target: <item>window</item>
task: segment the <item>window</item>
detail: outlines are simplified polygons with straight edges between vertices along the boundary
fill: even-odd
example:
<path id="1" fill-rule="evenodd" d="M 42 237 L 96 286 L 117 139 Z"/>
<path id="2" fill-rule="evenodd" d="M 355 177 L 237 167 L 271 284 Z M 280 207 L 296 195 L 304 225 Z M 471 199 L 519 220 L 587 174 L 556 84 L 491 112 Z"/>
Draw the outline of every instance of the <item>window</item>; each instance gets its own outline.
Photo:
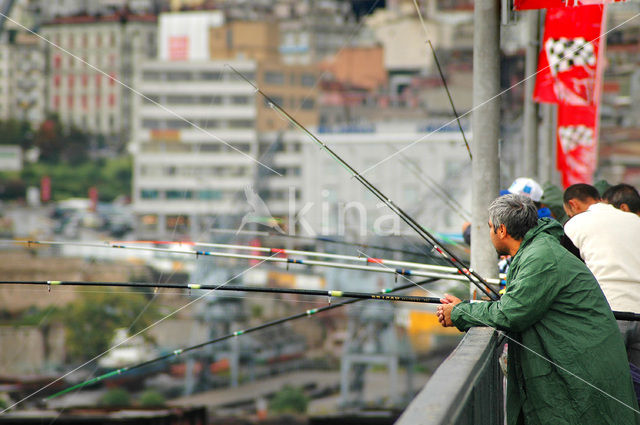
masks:
<path id="1" fill-rule="evenodd" d="M 160 73 L 155 71 L 144 71 L 143 74 L 143 80 L 155 81 L 160 80 Z"/>
<path id="2" fill-rule="evenodd" d="M 253 120 L 237 119 L 235 120 L 229 120 L 228 125 L 229 128 L 233 129 L 237 129 L 252 128 L 254 123 Z"/>
<path id="3" fill-rule="evenodd" d="M 204 200 L 218 200 L 222 199 L 222 192 L 218 190 L 215 190 L 208 189 L 204 190 L 199 190 L 197 193 L 197 199 Z"/>
<path id="4" fill-rule="evenodd" d="M 301 108 L 306 110 L 313 109 L 315 105 L 314 99 L 304 98 L 301 103 Z"/>
<path id="5" fill-rule="evenodd" d="M 159 191 L 158 190 L 150 189 L 141 189 L 140 194 L 141 199 L 158 199 L 159 195 Z"/>
<path id="6" fill-rule="evenodd" d="M 204 129 L 220 128 L 220 121 L 212 119 L 203 119 L 201 120 L 195 120 L 191 121 L 194 122 L 199 126 Z"/>
<path id="7" fill-rule="evenodd" d="M 146 129 L 156 129 L 160 128 L 160 121 L 155 119 L 144 119 L 142 122 L 142 127 Z"/>
<path id="8" fill-rule="evenodd" d="M 265 74 L 264 78 L 265 82 L 269 84 L 280 85 L 284 84 L 284 75 L 282 72 L 270 71 L 266 71 Z"/>
<path id="9" fill-rule="evenodd" d="M 231 145 L 234 148 L 243 152 L 249 152 L 250 150 L 250 144 L 246 143 L 236 143 Z"/>
<path id="10" fill-rule="evenodd" d="M 249 104 L 249 97 L 247 96 L 232 96 L 231 99 L 231 103 L 234 105 L 244 105 Z"/>
<path id="11" fill-rule="evenodd" d="M 171 71 L 173 72 L 168 72 L 166 75 L 168 81 L 188 81 L 192 80 L 192 74 L 191 72 L 179 71 Z"/>
<path id="12" fill-rule="evenodd" d="M 280 96 L 270 96 L 273 102 L 279 106 L 283 106 L 284 99 Z M 264 105 L 267 107 L 271 107 L 268 101 L 265 98 L 264 103 Z"/>
<path id="13" fill-rule="evenodd" d="M 167 120 L 166 124 L 168 129 L 183 129 L 190 128 L 191 124 L 183 120 L 177 119 L 170 119 L 172 120 Z"/>
<path id="14" fill-rule="evenodd" d="M 184 95 L 176 95 L 170 96 L 172 95 L 168 96 L 167 97 L 167 103 L 172 104 L 192 104 L 196 102 L 196 98 L 192 96 Z"/>
<path id="15" fill-rule="evenodd" d="M 302 86 L 309 87 L 311 87 L 315 85 L 315 76 L 311 74 L 303 74 L 301 78 L 301 82 Z"/>
<path id="16" fill-rule="evenodd" d="M 166 219 L 166 230 L 168 231 L 183 232 L 188 232 L 190 225 L 189 217 L 181 215 L 169 215 Z"/>
<path id="17" fill-rule="evenodd" d="M 169 200 L 176 200 L 193 199 L 193 191 L 191 190 L 167 190 L 166 193 L 166 199 Z"/>
<path id="18" fill-rule="evenodd" d="M 199 145 L 199 151 L 202 152 L 220 152 L 222 146 L 218 143 L 211 143 L 213 144 L 205 143 L 207 144 L 203 144 Z"/>
<path id="19" fill-rule="evenodd" d="M 206 95 L 204 96 L 200 96 L 199 102 L 202 104 L 207 105 L 217 105 L 222 104 L 222 96 L 214 96 Z"/>
<path id="20" fill-rule="evenodd" d="M 221 80 L 222 78 L 222 73 L 217 71 L 203 71 L 200 75 L 200 79 L 205 80 Z"/>
<path id="21" fill-rule="evenodd" d="M 147 95 L 143 98 L 143 102 L 146 104 L 151 104 L 154 102 L 159 103 L 160 101 L 160 97 L 157 95 Z"/>

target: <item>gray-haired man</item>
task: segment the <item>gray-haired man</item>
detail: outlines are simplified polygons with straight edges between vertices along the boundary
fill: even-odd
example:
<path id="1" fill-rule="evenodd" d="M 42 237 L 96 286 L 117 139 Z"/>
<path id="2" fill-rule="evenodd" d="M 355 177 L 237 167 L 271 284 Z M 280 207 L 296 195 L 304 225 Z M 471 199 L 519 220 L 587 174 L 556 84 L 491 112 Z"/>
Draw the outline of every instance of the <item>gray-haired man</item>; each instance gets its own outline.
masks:
<path id="1" fill-rule="evenodd" d="M 519 195 L 505 195 L 493 201 L 489 208 L 489 229 L 493 244 L 500 255 L 512 254 L 513 258 L 508 274 L 505 294 L 498 301 L 473 303 L 463 302 L 447 294 L 438 308 L 438 317 L 443 326 L 455 326 L 462 331 L 474 326 L 489 326 L 506 331 L 510 339 L 508 353 L 507 424 L 637 424 L 640 419 L 624 347 L 612 312 L 596 280 L 583 263 L 559 244 L 563 231 L 557 221 L 545 218 L 538 220 L 535 206 L 529 198 Z"/>

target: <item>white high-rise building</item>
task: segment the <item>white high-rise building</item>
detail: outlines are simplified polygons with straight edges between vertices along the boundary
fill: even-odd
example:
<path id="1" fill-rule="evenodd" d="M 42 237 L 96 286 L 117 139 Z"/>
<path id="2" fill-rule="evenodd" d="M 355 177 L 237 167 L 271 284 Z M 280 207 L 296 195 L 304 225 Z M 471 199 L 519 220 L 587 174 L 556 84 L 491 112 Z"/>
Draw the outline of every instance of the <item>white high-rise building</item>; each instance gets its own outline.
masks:
<path id="1" fill-rule="evenodd" d="M 428 229 L 445 233 L 459 233 L 464 215 L 470 211 L 470 160 L 461 135 L 455 123 L 441 128 L 446 122 L 435 121 L 430 123 L 403 122 L 374 123 L 358 128 L 326 128 L 316 135 L 397 205 Z M 297 206 L 305 212 L 296 226 L 301 234 L 305 234 L 302 218 L 315 234 L 333 235 L 347 237 L 353 240 L 365 240 L 375 236 L 416 234 L 345 169 L 326 153 L 318 150 L 317 145 L 305 138 L 302 162 L 303 175 L 302 198 Z M 450 207 L 447 195 L 463 206 Z M 467 129 L 466 136 L 471 141 L 471 133 Z"/>
<path id="2" fill-rule="evenodd" d="M 224 64 L 229 64 L 250 78 L 254 78 L 256 65 L 254 61 L 150 61 L 141 65 L 135 85 L 145 97 L 135 97 L 136 118 L 130 148 L 134 155 L 133 204 L 138 219 L 137 232 L 139 237 L 189 237 L 200 240 L 204 231 L 215 224 L 226 223 L 246 209 L 245 187 L 254 183 L 256 168 L 258 145 L 256 127 L 256 94 L 250 85 L 231 74 Z"/>

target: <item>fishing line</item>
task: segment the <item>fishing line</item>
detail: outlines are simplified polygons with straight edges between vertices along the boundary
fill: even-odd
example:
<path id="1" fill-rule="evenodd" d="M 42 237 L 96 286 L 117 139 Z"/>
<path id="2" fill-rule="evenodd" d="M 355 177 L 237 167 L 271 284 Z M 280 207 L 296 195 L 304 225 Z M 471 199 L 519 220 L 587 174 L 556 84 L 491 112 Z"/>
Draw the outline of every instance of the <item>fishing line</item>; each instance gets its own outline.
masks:
<path id="1" fill-rule="evenodd" d="M 0 414 L 4 413 L 39 393 L 90 363 L 105 355 L 114 349 L 125 343 L 165 320 L 198 301 L 213 292 L 216 289 L 213 289 L 177 309 L 133 335 L 125 339 L 119 343 L 111 347 L 104 352 L 94 357 L 72 370 L 66 373 L 37 390 L 24 397 L 18 401 L 12 404 L 0 411 Z M 261 261 L 245 270 L 223 283 L 219 285 L 221 287 L 261 264 L 263 263 Z"/>
<path id="2" fill-rule="evenodd" d="M 444 279 L 463 281 L 469 280 L 467 273 L 473 273 L 472 269 L 458 274 L 449 273 L 450 268 L 442 266 L 430 265 L 421 265 L 426 270 L 418 270 L 401 267 L 396 268 L 380 267 L 383 263 L 374 258 L 367 258 L 361 261 L 367 263 L 364 265 L 312 260 L 277 257 L 280 252 L 275 252 L 270 256 L 242 254 L 208 251 L 187 251 L 159 248 L 126 246 L 122 245 L 110 245 L 75 242 L 35 241 L 29 241 L 33 244 L 52 245 L 65 245 L 88 246 L 102 248 L 128 249 L 133 250 L 174 253 L 206 257 L 213 257 L 254 260 L 284 264 L 288 268 L 294 265 L 317 266 L 390 274 L 425 277 L 432 277 Z M 500 285 L 500 279 L 490 279 L 487 281 L 495 285 Z"/>
<path id="3" fill-rule="evenodd" d="M 572 372 L 533 350 L 506 334 L 506 332 L 499 330 L 494 327 L 489 325 L 480 319 L 468 313 L 464 313 L 486 326 L 495 330 L 500 334 L 510 341 L 511 341 L 544 360 L 560 369 L 584 383 L 628 408 L 637 413 L 640 413 L 639 411 L 628 405 L 617 398 L 600 389 Z M 629 312 L 621 312 L 613 311 L 614 316 L 617 320 L 640 321 L 640 314 Z M 420 286 L 420 288 L 430 293 L 427 289 Z M 483 303 L 488 301 L 479 301 Z"/>
<path id="4" fill-rule="evenodd" d="M 273 109 L 278 109 L 280 113 L 284 114 L 290 122 L 310 137 L 325 151 L 366 188 L 386 205 L 441 255 L 463 274 L 472 283 L 480 290 L 491 299 L 495 299 L 499 298 L 499 294 L 478 274 L 464 265 L 460 259 L 446 248 L 439 245 L 435 237 L 387 197 L 339 156 L 327 145 L 293 118 L 288 113 L 241 73 L 232 66 L 227 64 L 226 66 L 233 70 L 236 74 L 255 89 L 257 93 L 261 94 Z"/>
<path id="5" fill-rule="evenodd" d="M 363 243 L 351 242 L 338 240 L 325 236 L 308 236 L 285 234 L 267 231 L 256 231 L 244 230 L 238 231 L 231 229 L 212 229 L 211 232 L 216 233 L 240 235 L 242 234 L 249 235 L 255 235 L 269 237 L 289 238 L 296 240 L 311 240 L 309 241 L 328 243 L 347 246 L 376 249 L 391 252 L 402 253 L 417 256 L 423 256 L 428 253 L 423 252 L 393 248 L 386 246 L 374 245 Z"/>
<path id="6" fill-rule="evenodd" d="M 355 298 L 349 300 L 317 308 L 307 310 L 304 312 L 278 319 L 273 320 L 247 329 L 236 331 L 226 335 L 184 348 L 175 350 L 165 355 L 127 367 L 121 368 L 104 374 L 65 389 L 45 398 L 46 401 L 67 393 L 124 373 L 161 361 L 176 357 L 188 352 L 219 342 L 236 337 L 305 317 L 309 317 L 319 313 L 323 312 L 361 301 L 366 298 Z M 394 292 L 413 287 L 416 283 L 411 281 L 411 283 L 388 289 L 384 289 L 376 294 L 369 294 L 367 295 L 382 297 Z M 429 279 L 418 283 L 430 283 L 437 279 Z M 439 303 L 439 299 L 434 298 L 435 302 Z"/>

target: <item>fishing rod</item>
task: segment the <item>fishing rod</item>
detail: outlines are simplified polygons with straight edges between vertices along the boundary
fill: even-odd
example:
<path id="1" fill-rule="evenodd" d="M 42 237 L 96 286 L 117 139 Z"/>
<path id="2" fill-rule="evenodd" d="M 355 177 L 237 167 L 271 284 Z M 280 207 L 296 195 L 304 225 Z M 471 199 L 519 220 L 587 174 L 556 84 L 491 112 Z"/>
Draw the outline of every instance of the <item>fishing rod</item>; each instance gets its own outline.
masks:
<path id="1" fill-rule="evenodd" d="M 226 340 L 302 318 L 311 316 L 350 304 L 356 303 L 365 300 L 362 298 L 355 298 L 321 307 L 307 310 L 303 312 L 282 318 L 273 320 L 259 325 L 242 330 L 236 331 L 214 339 L 209 340 L 198 344 L 175 350 L 170 353 L 131 366 L 118 369 L 93 378 L 72 386 L 56 393 L 45 398 L 47 401 L 72 391 L 130 371 L 144 367 L 154 363 L 170 359 L 191 351 Z M 415 286 L 435 281 L 437 279 L 427 279 L 419 282 L 412 282 L 395 287 L 381 290 L 376 296 L 380 296 L 406 289 L 409 289 Z M 224 286 L 220 286 L 217 290 L 224 288 Z"/>
<path id="2" fill-rule="evenodd" d="M 269 106 L 286 119 L 294 126 L 302 131 L 310 137 L 335 160 L 340 164 L 356 179 L 375 196 L 379 199 L 396 214 L 425 241 L 431 246 L 465 276 L 472 283 L 482 292 L 491 299 L 495 300 L 499 298 L 498 292 L 488 284 L 486 280 L 473 270 L 471 270 L 454 254 L 446 248 L 440 245 L 434 236 L 385 195 L 332 150 L 329 146 L 324 143 L 292 117 L 267 95 L 241 73 L 227 63 L 227 66 L 251 86 L 268 102 Z"/>
<path id="3" fill-rule="evenodd" d="M 330 298 L 344 298 L 371 299 L 391 301 L 419 303 L 440 303 L 440 298 L 434 297 L 411 296 L 395 295 L 387 295 L 387 293 L 373 293 L 333 290 L 298 289 L 294 288 L 266 287 L 223 285 L 223 286 L 212 284 L 181 284 L 165 283 L 111 282 L 73 281 L 0 281 L 0 285 L 36 285 L 47 286 L 49 289 L 53 286 L 112 287 L 145 288 L 164 288 L 194 290 L 208 290 L 242 292 L 265 293 L 272 293 L 294 295 L 317 296 L 325 296 Z M 439 278 L 429 278 L 436 281 Z"/>
<path id="4" fill-rule="evenodd" d="M 404 159 L 408 165 L 407 168 L 418 180 L 427 186 L 429 186 L 435 194 L 461 218 L 466 221 L 471 221 L 471 214 L 449 194 L 433 179 L 429 176 L 422 173 L 422 171 L 415 162 L 401 151 L 396 149 L 390 144 L 387 145 Z"/>
<path id="5" fill-rule="evenodd" d="M 433 57 L 444 87 L 448 97 L 448 99 L 456 119 L 459 129 L 461 133 L 467 150 L 470 158 L 472 161 L 472 153 L 467 139 L 463 129 L 460 121 L 460 117 L 456 109 L 439 61 L 434 48 L 429 38 L 427 42 L 430 47 Z M 428 33 L 426 25 L 423 18 L 422 13 L 418 4 L 418 0 L 413 0 L 418 16 L 424 30 L 426 36 L 428 37 Z"/>
<path id="6" fill-rule="evenodd" d="M 365 263 L 371 263 L 402 267 L 408 267 L 452 273 L 457 273 L 458 271 L 452 267 L 412 262 L 360 256 L 355 256 L 312 251 L 278 248 L 243 245 L 213 243 L 193 242 L 178 242 L 180 244 L 225 249 L 263 252 L 271 254 L 293 255 L 320 258 L 327 258 Z M 139 240 L 135 241 L 110 241 L 104 243 L 115 244 L 139 243 L 170 244 L 174 244 L 177 242 L 164 241 L 152 241 Z"/>
<path id="7" fill-rule="evenodd" d="M 388 293 L 420 284 L 429 283 L 438 280 L 447 279 L 435 276 L 416 283 L 412 282 L 408 287 L 399 286 L 394 289 L 384 289 L 378 293 L 357 292 L 333 290 L 318 290 L 271 287 L 239 286 L 229 285 L 221 286 L 213 284 L 185 284 L 163 283 L 113 282 L 78 281 L 0 281 L 0 285 L 30 285 L 47 286 L 49 290 L 53 286 L 75 286 L 108 287 L 149 288 L 163 288 L 191 290 L 211 290 L 241 292 L 268 293 L 313 296 L 326 296 L 330 298 L 343 298 L 368 299 L 415 303 L 440 303 L 440 298 L 436 297 L 409 296 L 397 295 L 387 295 Z M 640 314 L 632 312 L 613 311 L 616 320 L 640 321 Z"/>
<path id="8" fill-rule="evenodd" d="M 324 242 L 346 246 L 354 246 L 362 248 L 384 250 L 390 252 L 394 252 L 412 255 L 424 256 L 427 255 L 423 252 L 393 248 L 384 246 L 338 240 L 325 236 L 315 236 L 317 237 L 308 236 L 284 234 L 269 231 L 241 230 L 239 231 L 231 229 L 210 229 L 209 231 L 213 233 L 230 234 L 238 235 L 238 234 L 262 236 L 286 238 L 297 240 L 306 240 L 318 242 Z"/>
<path id="9" fill-rule="evenodd" d="M 353 264 L 325 261 L 294 259 L 296 258 L 257 255 L 195 250 L 180 250 L 164 248 L 129 246 L 117 244 L 104 244 L 77 242 L 39 241 L 11 241 L 24 244 L 43 245 L 65 245 L 104 248 L 123 249 L 142 251 L 159 252 L 200 256 L 253 260 L 264 262 L 280 263 L 288 265 L 294 264 L 312 266 L 326 267 L 382 273 L 406 276 L 433 277 L 445 279 L 464 281 L 469 280 L 465 277 L 442 269 L 446 266 L 428 265 L 421 265 L 425 269 L 433 270 L 435 271 L 418 270 L 401 267 L 397 268 L 384 267 L 384 263 L 380 262 L 375 259 L 368 261 L 366 265 Z M 500 284 L 500 279 L 490 279 L 489 282 L 496 285 Z M 360 257 L 361 261 L 371 257 Z M 374 266 L 379 265 L 383 267 Z"/>

